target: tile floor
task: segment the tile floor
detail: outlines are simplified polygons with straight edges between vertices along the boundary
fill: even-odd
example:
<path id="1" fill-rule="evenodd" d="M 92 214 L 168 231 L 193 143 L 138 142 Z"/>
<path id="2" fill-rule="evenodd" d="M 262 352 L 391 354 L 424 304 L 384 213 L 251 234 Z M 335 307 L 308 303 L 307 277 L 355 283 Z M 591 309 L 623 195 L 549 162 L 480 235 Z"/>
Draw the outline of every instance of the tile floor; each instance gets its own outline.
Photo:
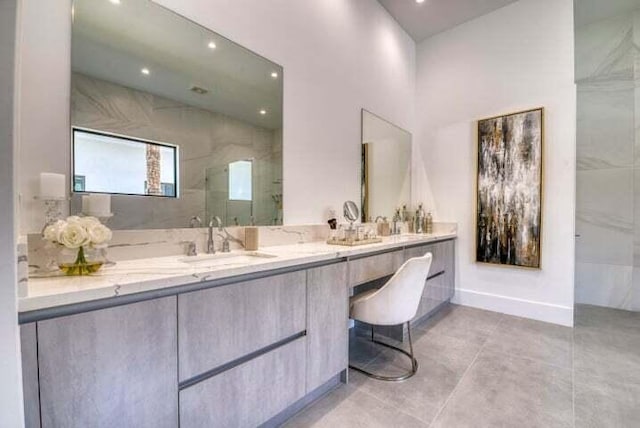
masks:
<path id="1" fill-rule="evenodd" d="M 424 324 L 414 329 L 414 346 L 420 366 L 417 374 L 406 382 L 392 383 L 373 380 L 351 370 L 349 385 L 342 385 L 307 408 L 287 423 L 286 427 L 442 427 L 451 428 L 474 427 L 592 427 L 596 428 L 640 427 L 640 314 L 588 306 L 576 307 L 576 325 L 573 329 L 466 307 L 450 305 Z M 351 360 L 374 370 L 393 375 L 406 367 L 406 361 L 386 350 L 381 352 L 369 345 L 363 337 L 351 336 Z"/>

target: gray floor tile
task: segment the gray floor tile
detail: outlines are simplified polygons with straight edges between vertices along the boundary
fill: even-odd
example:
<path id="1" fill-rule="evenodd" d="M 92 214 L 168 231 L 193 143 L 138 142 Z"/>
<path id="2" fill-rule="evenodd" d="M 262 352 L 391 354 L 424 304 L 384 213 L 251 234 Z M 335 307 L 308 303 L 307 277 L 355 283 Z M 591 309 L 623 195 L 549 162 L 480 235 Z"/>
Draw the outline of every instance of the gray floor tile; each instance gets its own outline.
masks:
<path id="1" fill-rule="evenodd" d="M 599 428 L 603 427 L 632 428 L 640 427 L 640 385 L 636 384 L 612 382 L 599 378 L 581 374 L 577 374 L 575 378 L 575 428 Z"/>
<path id="2" fill-rule="evenodd" d="M 577 307 L 576 312 L 576 328 L 571 329 L 460 306 L 451 305 L 426 323 L 413 329 L 414 349 L 420 365 L 418 374 L 403 383 L 390 383 L 373 380 L 350 370 L 350 384 L 338 389 L 297 416 L 288 426 L 301 427 L 426 427 L 431 420 L 433 427 L 459 428 L 470 427 L 572 427 L 619 427 L 623 428 L 640 426 L 640 324 L 640 314 L 595 307 Z M 360 361 L 369 369 L 393 375 L 409 368 L 409 361 L 405 357 L 369 344 L 367 336 L 354 340 L 350 348 L 351 358 Z"/>
<path id="3" fill-rule="evenodd" d="M 527 359 L 488 352 L 483 350 L 471 367 L 432 426 L 446 428 L 479 427 L 573 427 L 572 374 L 569 370 Z"/>
<path id="4" fill-rule="evenodd" d="M 606 330 L 616 333 L 623 333 L 636 335 L 640 335 L 640 312 L 634 312 L 615 309 L 588 305 L 576 305 L 575 312 L 575 329 L 585 328 Z"/>
<path id="5" fill-rule="evenodd" d="M 376 398 L 351 386 L 346 385 L 339 388 L 304 410 L 284 425 L 290 428 L 298 427 L 333 428 L 386 428 L 390 427 L 427 428 L 426 424 L 382 402 Z"/>
<path id="6" fill-rule="evenodd" d="M 389 382 L 373 379 L 352 370 L 350 378 L 359 389 L 370 394 L 391 405 L 427 423 L 431 422 L 451 393 L 462 376 L 466 368 L 461 364 L 448 364 L 448 360 L 438 361 L 435 354 L 432 356 L 418 355 L 419 366 L 417 372 L 413 377 L 401 382 Z M 406 373 L 410 368 L 410 361 L 406 356 L 390 350 L 386 350 L 368 366 L 367 370 L 386 376 L 396 376 Z"/>
<path id="7" fill-rule="evenodd" d="M 357 336 L 351 333 L 349 336 L 349 362 L 359 367 L 364 367 L 375 359 L 382 351 L 379 346 L 372 344 L 368 338 Z"/>
<path id="8" fill-rule="evenodd" d="M 585 328 L 575 328 L 574 333 L 574 367 L 577 374 L 581 374 L 600 377 L 606 380 L 622 382 L 629 382 L 640 384 L 640 336 L 617 333 L 601 329 Z"/>
<path id="9" fill-rule="evenodd" d="M 483 344 L 500 321 L 503 315 L 498 313 L 467 307 L 455 305 L 450 305 L 445 307 L 425 324 L 417 327 L 417 330 L 431 331 L 438 334 L 449 336 L 468 341 L 472 341 L 478 344 Z"/>
<path id="10" fill-rule="evenodd" d="M 502 321 L 488 339 L 485 345 L 485 349 L 538 360 L 546 363 L 568 368 L 572 368 L 573 349 L 573 329 L 566 327 L 522 318 L 508 317 L 510 319 Z"/>

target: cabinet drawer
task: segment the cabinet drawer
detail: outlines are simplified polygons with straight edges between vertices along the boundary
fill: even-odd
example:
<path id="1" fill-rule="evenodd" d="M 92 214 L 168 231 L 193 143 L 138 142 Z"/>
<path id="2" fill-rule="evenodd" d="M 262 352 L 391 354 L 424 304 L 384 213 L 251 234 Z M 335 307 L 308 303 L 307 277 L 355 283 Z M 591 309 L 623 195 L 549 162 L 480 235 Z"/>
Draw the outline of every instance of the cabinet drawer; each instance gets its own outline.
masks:
<path id="1" fill-rule="evenodd" d="M 213 369 L 305 330 L 306 306 L 306 272 L 300 271 L 178 295 L 179 369 L 180 382 Z"/>
<path id="2" fill-rule="evenodd" d="M 305 366 L 306 338 L 302 337 L 281 347 L 188 388 L 180 391 L 180 423 L 181 428 L 230 427 L 237 428 L 258 426 L 267 421 L 305 395 Z"/>
<path id="3" fill-rule="evenodd" d="M 380 254 L 349 261 L 349 286 L 351 287 L 386 276 L 391 275 L 399 268 L 403 260 L 403 250 Z"/>
<path id="4" fill-rule="evenodd" d="M 432 244 L 408 248 L 405 250 L 404 259 L 405 261 L 411 258 L 420 257 L 429 252 L 431 252 L 433 257 L 429 275 L 433 275 L 445 270 L 445 264 L 446 242 Z"/>

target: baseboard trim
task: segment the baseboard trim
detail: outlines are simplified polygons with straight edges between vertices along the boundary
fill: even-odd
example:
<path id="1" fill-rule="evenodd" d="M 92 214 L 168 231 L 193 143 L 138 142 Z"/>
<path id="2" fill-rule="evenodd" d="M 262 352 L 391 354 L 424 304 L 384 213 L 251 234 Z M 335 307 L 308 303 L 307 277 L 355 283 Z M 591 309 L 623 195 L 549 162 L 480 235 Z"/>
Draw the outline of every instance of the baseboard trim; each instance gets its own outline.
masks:
<path id="1" fill-rule="evenodd" d="M 542 321 L 566 326 L 573 327 L 573 307 L 569 307 L 527 300 L 464 289 L 456 289 L 451 303 L 503 313 L 510 315 Z"/>

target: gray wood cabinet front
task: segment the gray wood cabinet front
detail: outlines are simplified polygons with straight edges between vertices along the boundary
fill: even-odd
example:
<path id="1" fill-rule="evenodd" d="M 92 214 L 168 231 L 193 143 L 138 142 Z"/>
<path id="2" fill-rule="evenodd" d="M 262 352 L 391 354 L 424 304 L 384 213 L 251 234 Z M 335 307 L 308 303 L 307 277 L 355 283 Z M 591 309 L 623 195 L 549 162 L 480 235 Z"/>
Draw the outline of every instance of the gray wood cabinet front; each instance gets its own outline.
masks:
<path id="1" fill-rule="evenodd" d="M 186 380 L 292 336 L 305 330 L 306 314 L 306 275 L 305 270 L 289 273 L 178 295 L 179 367 L 180 382 Z"/>
<path id="2" fill-rule="evenodd" d="M 40 405 L 38 380 L 37 343 L 36 323 L 30 323 L 20 326 L 22 362 L 22 370 L 25 422 L 25 428 L 36 428 L 40 427 Z"/>
<path id="3" fill-rule="evenodd" d="M 345 285 L 347 278 L 347 262 L 307 270 L 307 289 L 308 301 L 307 324 L 307 392 L 311 392 L 348 367 L 348 289 Z"/>
<path id="4" fill-rule="evenodd" d="M 392 275 L 401 265 L 403 261 L 403 250 L 399 250 L 361 258 L 359 258 L 349 261 L 349 286 L 351 287 L 371 281 L 388 275 Z"/>
<path id="5" fill-rule="evenodd" d="M 180 391 L 180 428 L 251 428 L 261 425 L 304 396 L 305 392 L 305 366 L 306 338 L 302 337 L 274 350 L 199 383 Z"/>
<path id="6" fill-rule="evenodd" d="M 40 387 L 42 427 L 98 427 L 176 427 L 178 423 L 178 407 L 176 312 L 176 297 L 174 296 L 74 315 L 38 322 L 38 359 L 40 374 Z"/>

